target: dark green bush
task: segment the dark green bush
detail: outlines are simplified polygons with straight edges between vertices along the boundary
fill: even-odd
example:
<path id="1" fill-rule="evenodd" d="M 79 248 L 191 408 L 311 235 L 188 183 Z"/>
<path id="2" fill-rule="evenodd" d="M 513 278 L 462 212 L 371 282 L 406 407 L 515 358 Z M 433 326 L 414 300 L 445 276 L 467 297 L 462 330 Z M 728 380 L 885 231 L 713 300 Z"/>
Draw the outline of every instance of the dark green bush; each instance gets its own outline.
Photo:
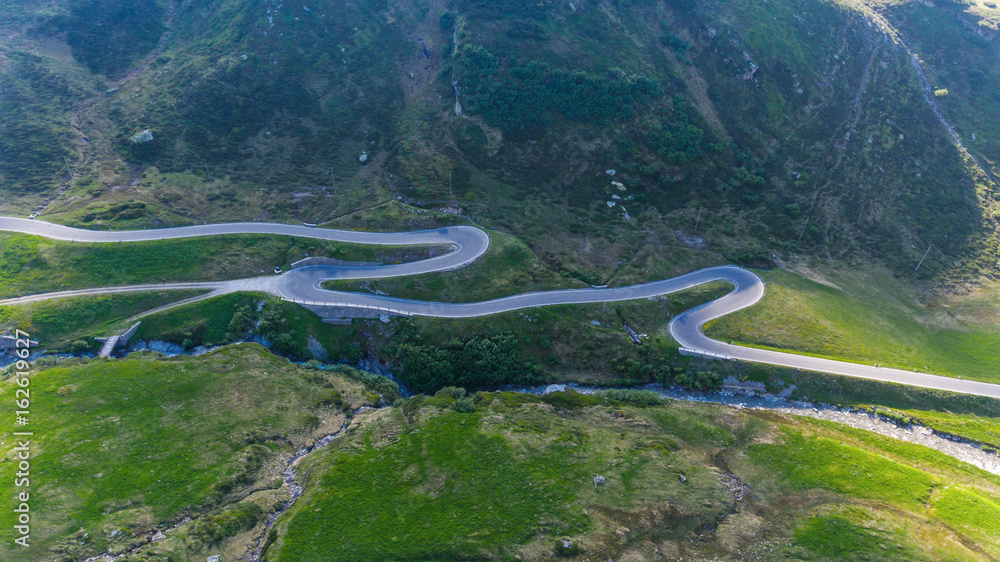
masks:
<path id="1" fill-rule="evenodd" d="M 444 30 L 450 31 L 454 28 L 456 20 L 455 13 L 448 10 L 442 9 L 439 13 L 439 27 Z"/>
<path id="2" fill-rule="evenodd" d="M 467 395 L 465 389 L 451 386 L 440 389 L 440 390 L 435 393 L 435 396 L 447 396 L 457 400 L 457 399 L 462 398 Z"/>
<path id="3" fill-rule="evenodd" d="M 674 379 L 674 383 L 688 389 L 692 389 L 713 391 L 721 388 L 722 382 L 722 376 L 718 373 L 714 371 L 700 371 L 696 373 L 687 372 L 676 375 Z"/>
<path id="4" fill-rule="evenodd" d="M 632 404 L 640 406 L 655 406 L 663 404 L 663 400 L 657 393 L 648 390 L 628 389 L 609 389 L 595 392 L 595 396 Z"/>
<path id="5" fill-rule="evenodd" d="M 473 413 L 476 409 L 475 400 L 473 396 L 463 396 L 455 401 L 452 407 L 456 412 L 463 413 Z"/>
<path id="6" fill-rule="evenodd" d="M 557 392 L 552 392 L 544 395 L 540 398 L 544 402 L 562 408 L 578 408 L 603 404 L 604 398 L 594 395 L 582 394 L 572 390 Z"/>

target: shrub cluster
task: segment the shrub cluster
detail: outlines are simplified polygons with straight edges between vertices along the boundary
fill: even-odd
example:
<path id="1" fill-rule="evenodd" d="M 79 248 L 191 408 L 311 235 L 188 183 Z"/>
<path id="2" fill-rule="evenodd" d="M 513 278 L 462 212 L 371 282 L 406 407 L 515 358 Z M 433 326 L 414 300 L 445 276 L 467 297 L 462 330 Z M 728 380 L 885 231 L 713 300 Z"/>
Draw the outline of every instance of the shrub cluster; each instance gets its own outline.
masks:
<path id="1" fill-rule="evenodd" d="M 488 388 L 508 384 L 533 384 L 541 381 L 541 367 L 522 360 L 518 351 L 517 341 L 513 333 L 507 332 L 487 338 L 475 337 L 465 340 L 453 339 L 441 347 L 426 345 L 405 344 L 399 347 L 396 358 L 401 362 L 400 380 L 415 392 L 431 393 L 445 387 L 456 386 L 471 388 Z"/>
<path id="2" fill-rule="evenodd" d="M 268 307 L 259 315 L 248 305 L 244 305 L 235 312 L 227 328 L 226 337 L 227 341 L 236 341 L 248 338 L 256 334 L 265 338 L 271 345 L 271 349 L 277 354 L 289 356 L 306 356 L 307 352 L 296 339 L 286 317 L 281 309 L 275 306 Z"/>
<path id="3" fill-rule="evenodd" d="M 657 393 L 648 390 L 626 389 L 609 389 L 596 392 L 595 395 L 604 398 L 621 402 L 625 402 L 640 406 L 655 406 L 663 404 L 663 400 Z"/>
<path id="4" fill-rule="evenodd" d="M 706 391 L 715 391 L 722 387 L 722 376 L 715 371 L 700 371 L 696 373 L 687 372 L 676 375 L 673 380 L 673 384 L 689 389 L 694 389 Z"/>

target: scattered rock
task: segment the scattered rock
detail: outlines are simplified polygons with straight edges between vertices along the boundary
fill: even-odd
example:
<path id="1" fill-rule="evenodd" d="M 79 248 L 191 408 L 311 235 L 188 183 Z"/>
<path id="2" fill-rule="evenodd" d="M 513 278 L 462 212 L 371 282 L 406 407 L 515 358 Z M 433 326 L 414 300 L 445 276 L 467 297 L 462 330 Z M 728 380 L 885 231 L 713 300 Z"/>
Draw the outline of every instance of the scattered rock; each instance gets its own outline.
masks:
<path id="1" fill-rule="evenodd" d="M 141 132 L 134 135 L 130 138 L 131 144 L 141 144 L 153 141 L 153 136 L 150 130 L 146 129 Z"/>
<path id="2" fill-rule="evenodd" d="M 360 156 L 359 157 L 359 162 L 361 163 L 365 163 L 368 159 L 368 157 L 367 152 L 362 152 Z"/>
<path id="3" fill-rule="evenodd" d="M 307 341 L 307 347 L 314 359 L 321 361 L 325 360 L 328 356 L 328 353 L 324 346 L 314 337 L 310 335 Z"/>

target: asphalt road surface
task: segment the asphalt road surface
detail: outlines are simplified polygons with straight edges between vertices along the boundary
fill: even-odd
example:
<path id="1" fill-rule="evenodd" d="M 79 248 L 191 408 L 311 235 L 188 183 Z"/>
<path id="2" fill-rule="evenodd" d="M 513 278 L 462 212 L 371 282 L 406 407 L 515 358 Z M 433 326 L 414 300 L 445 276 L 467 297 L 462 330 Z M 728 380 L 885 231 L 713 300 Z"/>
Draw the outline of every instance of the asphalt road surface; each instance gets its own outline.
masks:
<path id="1" fill-rule="evenodd" d="M 300 304 L 372 309 L 392 314 L 460 318 L 483 316 L 521 309 L 553 305 L 610 302 L 649 298 L 672 293 L 713 281 L 725 281 L 735 286 L 734 290 L 721 298 L 678 315 L 669 324 L 670 333 L 681 345 L 682 353 L 722 359 L 740 360 L 948 391 L 1000 398 L 1000 385 L 733 345 L 709 338 L 702 332 L 703 325 L 709 321 L 753 305 L 763 296 L 765 288 L 762 280 L 750 271 L 732 266 L 711 267 L 665 280 L 622 287 L 559 290 L 527 293 L 475 303 L 446 303 L 411 300 L 370 294 L 324 290 L 320 287 L 324 281 L 334 279 L 383 278 L 459 269 L 477 259 L 488 249 L 489 239 L 486 233 L 476 228 L 461 226 L 414 232 L 386 233 L 347 231 L 272 223 L 230 223 L 135 231 L 96 231 L 76 229 L 35 220 L 0 217 L 0 230 L 32 234 L 55 239 L 94 243 L 142 241 L 231 234 L 275 234 L 363 244 L 402 245 L 450 244 L 454 249 L 446 254 L 410 263 L 369 267 L 347 266 L 315 266 L 293 269 L 280 275 L 221 282 L 158 284 L 100 288 L 33 295 L 0 301 L 0 305 L 21 304 L 54 298 L 127 292 L 192 289 L 205 289 L 204 295 L 184 300 L 181 304 L 237 291 L 263 291 Z"/>

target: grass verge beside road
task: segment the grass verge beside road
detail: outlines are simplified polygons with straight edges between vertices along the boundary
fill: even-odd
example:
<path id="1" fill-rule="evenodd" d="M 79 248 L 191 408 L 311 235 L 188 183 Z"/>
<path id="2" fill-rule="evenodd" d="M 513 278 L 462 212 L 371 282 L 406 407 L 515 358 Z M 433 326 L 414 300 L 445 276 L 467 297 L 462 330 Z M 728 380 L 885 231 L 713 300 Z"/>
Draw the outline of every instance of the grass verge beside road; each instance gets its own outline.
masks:
<path id="1" fill-rule="evenodd" d="M 70 350 L 78 352 L 90 350 L 99 345 L 92 338 L 98 336 L 108 336 L 116 329 L 125 327 L 121 322 L 141 313 L 174 302 L 202 294 L 202 291 L 165 291 L 149 293 L 138 293 L 59 299 L 14 306 L 0 306 L 0 332 L 17 328 L 27 332 L 48 351 L 59 351 Z"/>
<path id="2" fill-rule="evenodd" d="M 995 294 L 996 287 L 988 286 L 968 295 L 941 296 L 928 303 L 922 301 L 916 291 L 885 273 L 842 273 L 828 276 L 825 284 L 782 270 L 759 272 L 767 285 L 765 296 L 759 304 L 709 323 L 706 332 L 711 337 L 740 344 L 806 353 L 836 359 L 994 382 L 1000 381 L 1000 308 L 989 296 Z"/>
<path id="3" fill-rule="evenodd" d="M 63 290 L 146 283 L 229 280 L 272 274 L 275 267 L 283 268 L 307 256 L 328 257 L 347 261 L 395 263 L 426 258 L 440 248 L 432 247 L 363 245 L 270 235 L 230 235 L 144 242 L 89 244 L 56 241 L 29 235 L 2 232 L 0 236 L 0 298 Z"/>

